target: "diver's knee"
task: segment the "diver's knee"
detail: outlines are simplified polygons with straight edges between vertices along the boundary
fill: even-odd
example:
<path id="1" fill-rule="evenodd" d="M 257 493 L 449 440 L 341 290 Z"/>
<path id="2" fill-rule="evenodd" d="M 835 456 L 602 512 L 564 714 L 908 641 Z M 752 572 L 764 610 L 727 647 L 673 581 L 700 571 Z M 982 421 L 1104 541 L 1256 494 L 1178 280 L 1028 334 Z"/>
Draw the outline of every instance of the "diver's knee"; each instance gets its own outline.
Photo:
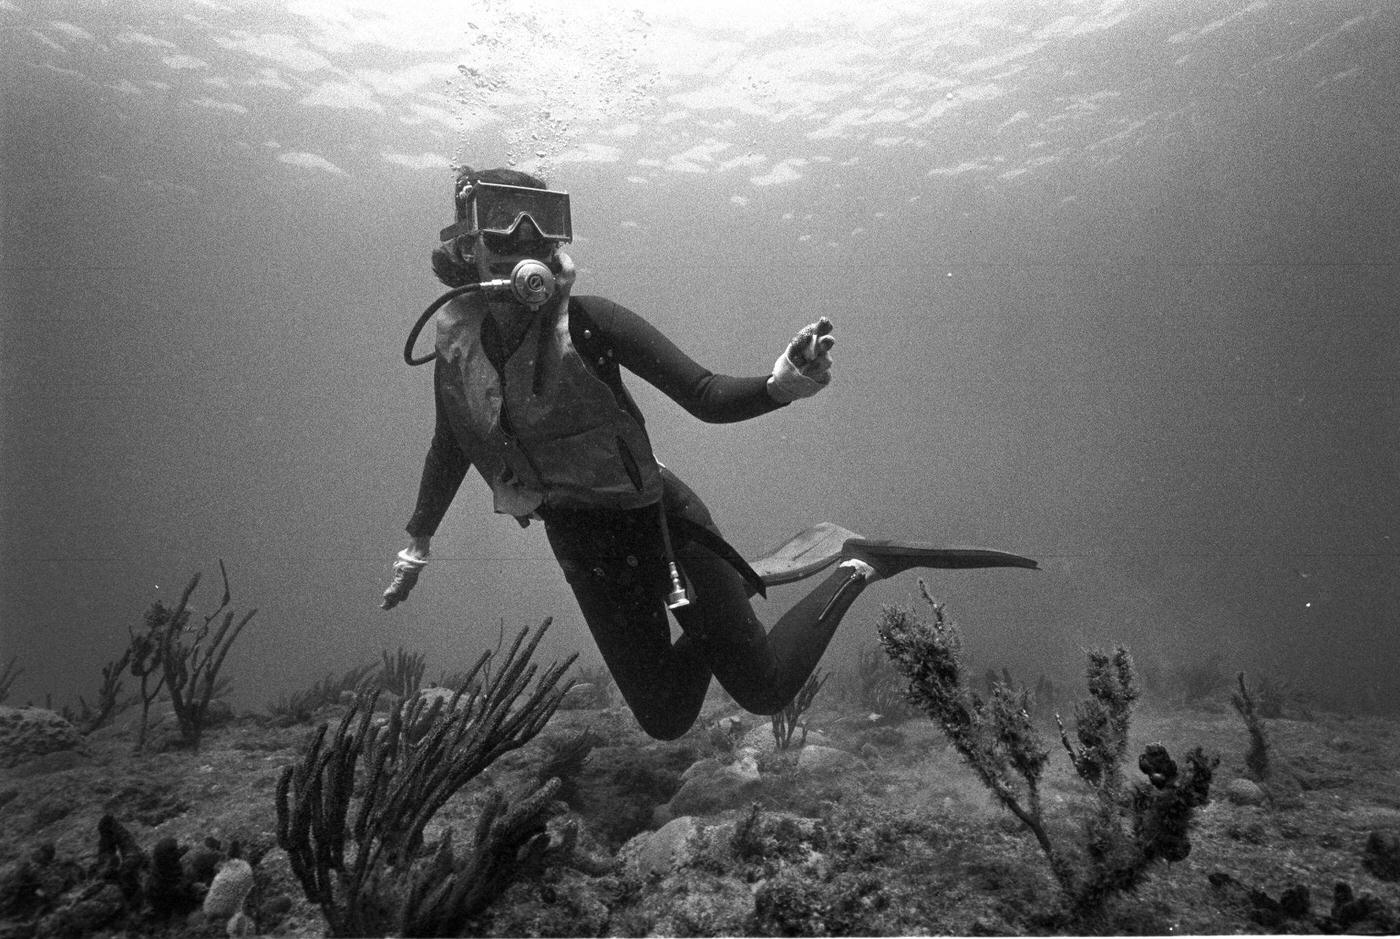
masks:
<path id="1" fill-rule="evenodd" d="M 658 717 L 635 715 L 639 724 L 644 732 L 651 738 L 661 741 L 672 741 L 683 737 L 693 725 L 694 719 L 685 720 L 671 717 Z"/>
<path id="2" fill-rule="evenodd" d="M 739 706 L 749 713 L 765 717 L 770 717 L 782 711 L 787 705 L 790 699 L 781 698 L 766 689 L 740 695 L 730 691 L 731 696 Z"/>

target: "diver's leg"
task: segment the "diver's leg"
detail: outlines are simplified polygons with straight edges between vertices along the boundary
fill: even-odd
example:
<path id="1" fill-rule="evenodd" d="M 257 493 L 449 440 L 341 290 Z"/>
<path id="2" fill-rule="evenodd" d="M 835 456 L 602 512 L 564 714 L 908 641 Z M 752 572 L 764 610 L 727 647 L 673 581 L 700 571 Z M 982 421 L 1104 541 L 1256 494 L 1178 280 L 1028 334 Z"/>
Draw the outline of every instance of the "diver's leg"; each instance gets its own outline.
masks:
<path id="1" fill-rule="evenodd" d="M 695 602 L 674 612 L 687 636 L 695 639 L 719 682 L 744 709 L 761 714 L 774 713 L 791 702 L 817 665 L 844 614 L 865 586 L 870 569 L 843 563 L 789 610 L 768 633 L 747 601 L 752 589 L 732 565 L 704 545 L 682 537 L 674 547 Z M 718 532 L 702 500 L 673 474 L 665 470 L 667 506 L 696 525 Z"/>
<path id="2" fill-rule="evenodd" d="M 600 525 L 567 526 L 547 523 L 546 532 L 596 644 L 623 697 L 644 731 L 656 739 L 675 739 L 690 729 L 701 709 L 712 676 L 706 659 L 687 636 L 672 644 L 671 629 L 662 600 L 665 575 L 658 550 L 647 550 L 645 537 L 640 545 L 627 524 L 611 531 Z"/>
<path id="3" fill-rule="evenodd" d="M 791 702 L 818 664 L 844 614 L 868 582 L 862 572 L 844 564 L 828 575 L 816 588 L 796 603 L 767 634 L 748 602 L 747 584 L 729 563 L 702 546 L 690 543 L 678 547 L 678 556 L 696 600 L 674 613 L 689 637 L 694 637 L 719 682 L 742 707 L 756 714 L 773 714 Z"/>

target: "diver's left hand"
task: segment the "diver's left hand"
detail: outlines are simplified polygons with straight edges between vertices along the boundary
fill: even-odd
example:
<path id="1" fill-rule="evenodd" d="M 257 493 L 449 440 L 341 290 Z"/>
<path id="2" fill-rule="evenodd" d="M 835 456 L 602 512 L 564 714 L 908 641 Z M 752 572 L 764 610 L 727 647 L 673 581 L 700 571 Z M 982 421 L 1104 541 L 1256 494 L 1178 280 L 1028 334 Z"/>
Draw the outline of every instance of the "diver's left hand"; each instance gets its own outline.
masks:
<path id="1" fill-rule="evenodd" d="M 828 318 L 822 317 L 816 322 L 803 327 L 776 361 L 767 385 L 770 396 L 776 401 L 784 403 L 813 395 L 830 383 L 832 363 L 830 352 L 835 343 L 834 326 Z"/>

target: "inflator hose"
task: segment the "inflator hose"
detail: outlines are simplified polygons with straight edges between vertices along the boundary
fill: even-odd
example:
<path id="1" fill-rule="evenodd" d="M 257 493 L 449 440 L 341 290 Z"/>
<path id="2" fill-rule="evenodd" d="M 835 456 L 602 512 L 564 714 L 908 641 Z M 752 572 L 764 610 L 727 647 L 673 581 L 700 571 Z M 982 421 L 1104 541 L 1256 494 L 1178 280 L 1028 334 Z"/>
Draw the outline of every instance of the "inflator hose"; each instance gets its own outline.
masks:
<path id="1" fill-rule="evenodd" d="M 480 283 L 471 283 L 448 291 L 439 297 L 425 309 L 412 328 L 404 347 L 403 358 L 410 367 L 425 364 L 436 358 L 436 350 L 421 358 L 413 358 L 413 348 L 422 329 L 430 318 L 443 306 L 455 298 L 466 293 L 477 291 L 483 287 Z"/>

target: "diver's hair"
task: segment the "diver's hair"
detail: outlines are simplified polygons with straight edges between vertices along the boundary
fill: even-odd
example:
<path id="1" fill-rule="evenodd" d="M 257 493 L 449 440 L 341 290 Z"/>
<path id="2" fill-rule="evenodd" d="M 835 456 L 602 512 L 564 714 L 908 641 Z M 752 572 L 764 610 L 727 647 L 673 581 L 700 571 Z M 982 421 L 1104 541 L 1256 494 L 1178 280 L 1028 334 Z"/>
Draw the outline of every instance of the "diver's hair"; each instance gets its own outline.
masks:
<path id="1" fill-rule="evenodd" d="M 478 171 L 464 165 L 458 169 L 454 186 L 455 221 L 460 221 L 466 217 L 466 197 L 471 186 L 481 182 L 541 189 L 548 189 L 547 183 L 541 178 L 525 172 L 501 167 Z M 444 284 L 450 287 L 458 287 L 477 282 L 479 278 L 475 265 L 469 256 L 460 251 L 455 240 L 440 243 L 431 253 L 431 264 L 435 275 Z"/>

